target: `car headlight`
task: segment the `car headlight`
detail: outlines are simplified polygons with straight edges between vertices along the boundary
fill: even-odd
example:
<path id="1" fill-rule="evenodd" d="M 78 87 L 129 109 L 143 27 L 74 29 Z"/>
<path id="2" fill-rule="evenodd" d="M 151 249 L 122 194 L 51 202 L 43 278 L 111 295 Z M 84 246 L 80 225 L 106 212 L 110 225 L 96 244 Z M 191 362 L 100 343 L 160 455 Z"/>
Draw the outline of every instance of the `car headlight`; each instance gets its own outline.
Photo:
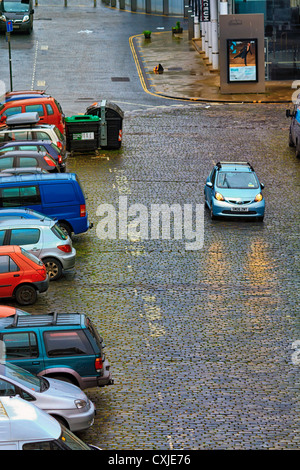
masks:
<path id="1" fill-rule="evenodd" d="M 255 202 L 259 202 L 262 201 L 263 197 L 262 193 L 258 193 L 255 198 L 255 200 L 254 198 Z"/>
<path id="2" fill-rule="evenodd" d="M 1 15 L 0 18 L 0 20 L 6 22 L 6 18 L 5 15 Z"/>
<path id="3" fill-rule="evenodd" d="M 79 400 L 75 400 L 75 404 L 78 409 L 80 409 L 86 407 L 87 404 L 88 403 L 84 400 L 77 399 Z"/>
<path id="4" fill-rule="evenodd" d="M 223 195 L 218 192 L 215 193 L 215 198 L 219 201 L 224 201 L 224 199 Z"/>
<path id="5" fill-rule="evenodd" d="M 29 15 L 24 15 L 23 20 L 21 21 L 25 22 L 29 20 Z"/>

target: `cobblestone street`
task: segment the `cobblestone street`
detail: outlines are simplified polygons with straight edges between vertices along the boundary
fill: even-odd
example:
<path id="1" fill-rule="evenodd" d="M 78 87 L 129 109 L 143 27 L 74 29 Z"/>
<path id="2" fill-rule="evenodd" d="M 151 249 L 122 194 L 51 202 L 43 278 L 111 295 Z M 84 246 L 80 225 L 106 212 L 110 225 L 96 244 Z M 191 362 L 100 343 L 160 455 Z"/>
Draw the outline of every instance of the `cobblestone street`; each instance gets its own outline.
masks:
<path id="1" fill-rule="evenodd" d="M 124 122 L 124 141 L 120 151 L 100 151 L 98 155 L 75 155 L 69 159 L 68 170 L 78 173 L 87 198 L 89 214 L 94 226 L 88 233 L 74 238 L 77 255 L 76 271 L 51 287 L 31 311 L 80 311 L 90 314 L 105 339 L 107 355 L 111 363 L 115 385 L 99 390 L 91 389 L 88 394 L 98 407 L 95 425 L 79 437 L 104 449 L 297 449 L 299 445 L 298 421 L 299 415 L 299 366 L 292 361 L 292 343 L 299 338 L 299 242 L 298 238 L 299 216 L 295 203 L 299 196 L 299 165 L 287 143 L 287 122 L 281 105 L 225 105 L 208 107 L 189 107 L 145 113 L 128 114 Z M 98 240 L 96 208 L 103 203 L 118 205 L 119 195 L 128 196 L 128 204 L 172 203 L 202 203 L 204 182 L 213 162 L 229 159 L 251 161 L 261 181 L 265 183 L 266 215 L 264 223 L 245 221 L 213 221 L 205 214 L 204 247 L 197 251 L 185 251 L 183 240 Z"/>

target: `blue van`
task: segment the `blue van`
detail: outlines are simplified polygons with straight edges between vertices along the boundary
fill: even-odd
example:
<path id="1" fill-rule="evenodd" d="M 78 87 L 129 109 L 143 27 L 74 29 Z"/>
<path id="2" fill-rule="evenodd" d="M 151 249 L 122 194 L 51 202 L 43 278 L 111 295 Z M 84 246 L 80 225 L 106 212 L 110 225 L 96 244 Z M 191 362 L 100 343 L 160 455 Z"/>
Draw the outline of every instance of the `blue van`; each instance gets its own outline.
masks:
<path id="1" fill-rule="evenodd" d="M 83 233 L 93 226 L 88 221 L 88 216 L 84 194 L 79 181 L 77 175 L 73 173 L 50 173 L 48 174 L 41 174 L 10 176 L 8 177 L 0 176 L 0 208 L 28 208 L 40 212 L 45 215 L 56 219 L 59 224 L 69 235 Z"/>

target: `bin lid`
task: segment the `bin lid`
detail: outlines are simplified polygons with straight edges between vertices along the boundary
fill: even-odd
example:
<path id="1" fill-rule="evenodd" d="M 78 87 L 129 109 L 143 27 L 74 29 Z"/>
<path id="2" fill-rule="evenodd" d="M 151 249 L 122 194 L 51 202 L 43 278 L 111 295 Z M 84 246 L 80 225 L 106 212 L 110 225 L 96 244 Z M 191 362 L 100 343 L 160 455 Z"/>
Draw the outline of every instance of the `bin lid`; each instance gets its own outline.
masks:
<path id="1" fill-rule="evenodd" d="M 101 119 L 97 116 L 91 115 L 75 115 L 73 116 L 64 118 L 67 123 L 81 122 L 84 121 L 98 121 Z"/>
<path id="2" fill-rule="evenodd" d="M 107 113 L 107 110 L 111 110 L 118 114 L 121 118 L 124 118 L 124 113 L 119 106 L 114 103 L 106 101 L 107 100 L 101 100 L 103 101 L 96 102 L 89 106 L 86 110 L 87 113 L 92 110 L 94 109 L 101 108 L 103 105 L 105 108 Z"/>

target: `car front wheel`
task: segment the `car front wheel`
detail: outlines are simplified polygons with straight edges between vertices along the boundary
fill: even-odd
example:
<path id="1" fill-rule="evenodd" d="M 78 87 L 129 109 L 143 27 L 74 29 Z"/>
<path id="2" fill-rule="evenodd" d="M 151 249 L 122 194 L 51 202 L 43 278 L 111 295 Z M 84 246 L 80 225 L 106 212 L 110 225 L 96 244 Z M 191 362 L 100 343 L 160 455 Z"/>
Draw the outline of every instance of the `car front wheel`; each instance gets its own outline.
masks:
<path id="1" fill-rule="evenodd" d="M 30 305 L 36 302 L 37 298 L 37 294 L 36 290 L 33 286 L 29 285 L 22 285 L 17 288 L 15 292 L 15 297 L 17 302 L 21 305 Z"/>

